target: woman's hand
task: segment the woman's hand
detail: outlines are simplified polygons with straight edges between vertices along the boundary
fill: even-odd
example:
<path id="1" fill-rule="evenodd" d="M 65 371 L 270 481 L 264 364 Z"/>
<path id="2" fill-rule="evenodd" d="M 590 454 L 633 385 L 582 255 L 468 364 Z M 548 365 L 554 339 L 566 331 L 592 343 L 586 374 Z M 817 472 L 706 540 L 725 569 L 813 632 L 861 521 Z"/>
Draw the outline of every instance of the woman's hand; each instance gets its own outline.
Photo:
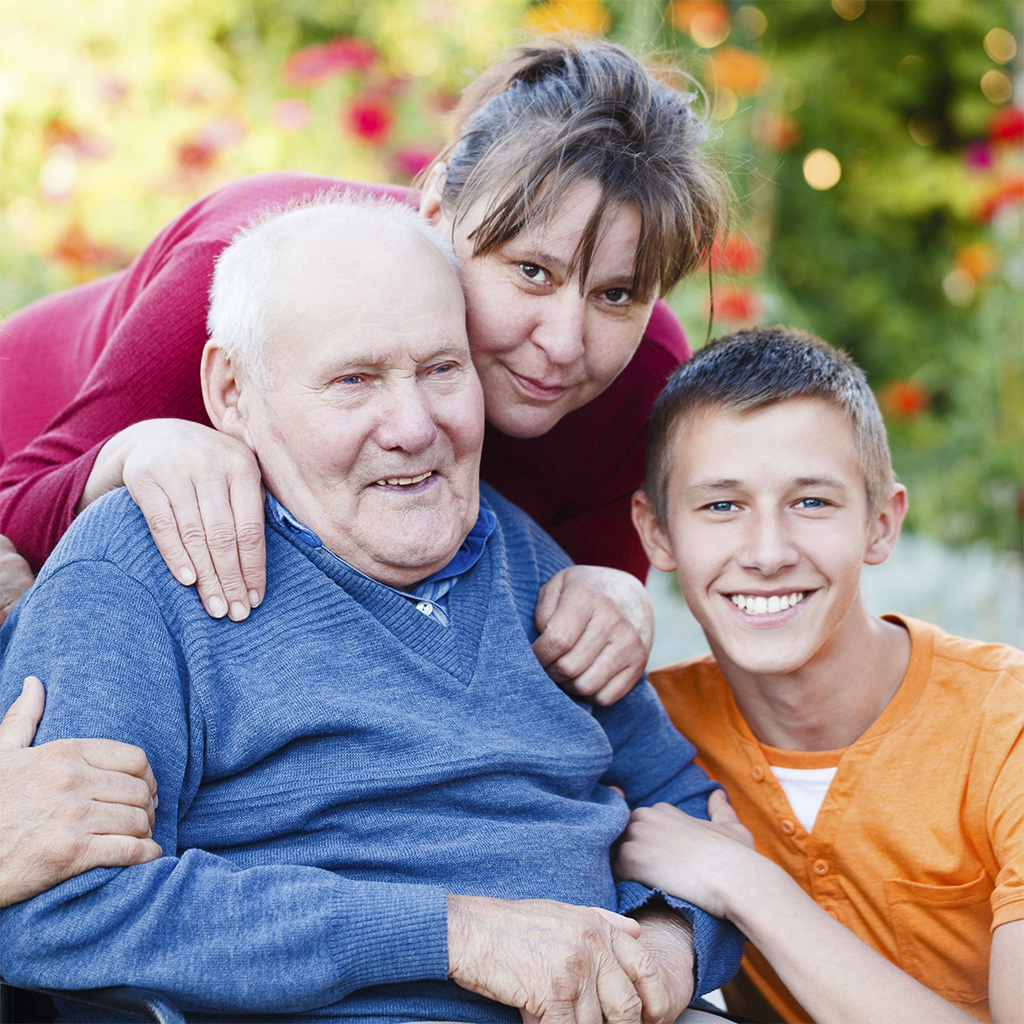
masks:
<path id="1" fill-rule="evenodd" d="M 644 672 L 653 637 L 654 613 L 647 591 L 636 578 L 620 570 L 591 566 L 571 566 L 552 577 L 540 592 L 535 617 L 540 636 L 533 646 L 534 653 L 551 678 L 576 695 L 588 698 L 600 705 L 610 705 L 629 692 Z"/>
<path id="2" fill-rule="evenodd" d="M 195 583 L 206 612 L 216 619 L 228 615 L 235 621 L 243 620 L 262 601 L 265 590 L 265 557 L 263 500 L 259 467 L 254 454 L 244 443 L 212 428 L 186 420 L 162 419 L 139 422 L 113 436 L 100 451 L 79 505 L 79 511 L 107 491 L 123 484 L 143 513 L 159 551 L 174 577 L 185 586 Z"/>
<path id="3" fill-rule="evenodd" d="M 752 834 L 739 822 L 723 790 L 715 790 L 708 799 L 708 821 L 689 816 L 667 803 L 635 808 L 618 847 L 616 869 L 618 876 L 663 889 L 674 896 L 688 901 L 717 917 L 729 918 L 728 899 L 731 891 L 748 888 L 739 884 L 761 869 L 776 870 L 774 865 L 754 852 Z"/>

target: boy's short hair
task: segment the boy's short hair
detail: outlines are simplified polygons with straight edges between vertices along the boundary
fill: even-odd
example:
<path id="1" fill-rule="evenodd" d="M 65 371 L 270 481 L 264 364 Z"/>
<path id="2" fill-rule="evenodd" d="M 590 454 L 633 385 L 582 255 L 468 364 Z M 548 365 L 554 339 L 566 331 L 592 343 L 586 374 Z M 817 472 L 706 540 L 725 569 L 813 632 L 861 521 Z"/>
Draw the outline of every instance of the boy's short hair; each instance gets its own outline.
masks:
<path id="1" fill-rule="evenodd" d="M 848 355 L 809 333 L 777 325 L 747 329 L 713 340 L 672 375 L 656 401 L 650 421 L 647 449 L 645 489 L 660 524 L 667 525 L 667 485 L 673 462 L 673 440 L 683 419 L 719 405 L 738 411 L 754 410 L 793 398 L 821 398 L 840 409 L 852 427 L 859 462 L 865 477 L 869 514 L 875 516 L 891 494 L 895 483 L 887 437 L 880 409 L 862 371 Z"/>

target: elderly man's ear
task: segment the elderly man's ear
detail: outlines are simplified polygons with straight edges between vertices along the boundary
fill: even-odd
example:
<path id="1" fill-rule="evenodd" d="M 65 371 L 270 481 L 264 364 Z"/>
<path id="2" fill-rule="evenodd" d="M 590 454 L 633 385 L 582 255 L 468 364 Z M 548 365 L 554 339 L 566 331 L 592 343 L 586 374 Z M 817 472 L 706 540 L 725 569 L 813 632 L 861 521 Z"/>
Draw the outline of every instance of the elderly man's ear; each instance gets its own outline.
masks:
<path id="1" fill-rule="evenodd" d="M 202 355 L 201 372 L 202 387 L 205 406 L 211 422 L 215 428 L 240 440 L 249 445 L 245 404 L 242 400 L 243 389 L 248 380 L 245 374 L 226 354 L 214 338 L 207 342 Z"/>

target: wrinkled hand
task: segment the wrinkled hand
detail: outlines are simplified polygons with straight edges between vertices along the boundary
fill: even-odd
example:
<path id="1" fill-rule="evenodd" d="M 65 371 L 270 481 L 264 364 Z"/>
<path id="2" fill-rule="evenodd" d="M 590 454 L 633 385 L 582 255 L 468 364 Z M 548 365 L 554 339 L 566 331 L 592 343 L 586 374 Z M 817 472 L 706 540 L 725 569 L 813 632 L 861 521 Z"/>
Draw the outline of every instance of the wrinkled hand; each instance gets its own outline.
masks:
<path id="1" fill-rule="evenodd" d="M 658 964 L 637 940 L 641 930 L 637 923 L 607 911 L 544 900 L 509 901 L 484 897 L 450 895 L 448 925 L 449 975 L 460 986 L 520 1010 L 525 1024 L 586 1024 L 603 1021 L 654 1024 L 661 1021 L 671 1004 Z"/>
<path id="2" fill-rule="evenodd" d="M 667 803 L 634 809 L 617 850 L 616 871 L 619 877 L 635 880 L 683 899 L 720 918 L 729 917 L 728 897 L 730 886 L 745 873 L 755 869 L 762 859 L 754 851 L 752 834 L 739 822 L 723 790 L 716 790 L 708 799 L 708 821 L 689 816 Z"/>
<path id="3" fill-rule="evenodd" d="M 264 517 L 260 470 L 253 452 L 242 442 L 212 428 L 184 420 L 150 420 L 132 426 L 121 434 L 129 436 L 124 451 L 121 479 L 145 517 L 157 547 L 175 578 L 184 585 L 195 583 L 204 607 L 212 617 L 242 620 L 261 602 L 265 591 L 265 566 Z"/>
<path id="4" fill-rule="evenodd" d="M 20 695 L 0 723 L 0 863 L 0 908 L 25 900 L 65 880 L 94 867 L 120 867 L 149 861 L 161 856 L 161 849 L 151 838 L 155 811 L 156 783 L 143 750 L 111 739 L 61 740 L 30 747 L 43 712 L 45 696 L 40 680 L 29 676 Z"/>
<path id="5" fill-rule="evenodd" d="M 0 626 L 4 622 L 19 599 L 34 582 L 34 577 L 26 560 L 18 554 L 13 544 L 7 537 L 0 535 Z"/>
<path id="6" fill-rule="evenodd" d="M 677 912 L 662 907 L 651 909 L 645 907 L 635 913 L 635 918 L 641 925 L 640 942 L 651 956 L 661 973 L 669 999 L 669 1006 L 662 1018 L 665 1024 L 672 1024 L 689 1004 L 693 996 L 694 966 L 693 932 L 689 923 Z"/>
<path id="7" fill-rule="evenodd" d="M 540 635 L 533 645 L 534 653 L 551 678 L 577 696 L 586 697 L 601 705 L 610 705 L 629 692 L 644 672 L 653 637 L 654 621 L 653 608 L 645 588 L 635 577 L 619 570 L 592 566 L 573 566 L 556 573 L 541 590 L 535 616 Z"/>

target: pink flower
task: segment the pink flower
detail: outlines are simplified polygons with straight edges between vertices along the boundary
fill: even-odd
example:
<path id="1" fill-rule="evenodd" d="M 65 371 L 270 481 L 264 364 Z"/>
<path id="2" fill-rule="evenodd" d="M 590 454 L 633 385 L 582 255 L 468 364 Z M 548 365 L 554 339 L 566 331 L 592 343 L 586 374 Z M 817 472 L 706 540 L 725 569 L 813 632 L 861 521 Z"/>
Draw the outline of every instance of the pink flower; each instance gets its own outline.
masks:
<path id="1" fill-rule="evenodd" d="M 991 141 L 998 143 L 1019 143 L 1024 137 L 1024 110 L 1015 106 L 1005 106 L 995 109 L 990 119 L 988 135 Z"/>
<path id="2" fill-rule="evenodd" d="M 287 86 L 295 88 L 315 85 L 336 76 L 350 72 L 361 72 L 366 70 L 377 60 L 377 52 L 371 45 L 354 38 L 339 37 L 325 44 L 307 47 L 289 56 L 281 66 L 281 78 Z"/>
<path id="3" fill-rule="evenodd" d="M 402 149 L 395 153 L 395 163 L 400 173 L 410 179 L 414 178 L 422 171 L 429 167 L 436 155 L 436 148 L 423 144 L 413 144 Z"/>
<path id="4" fill-rule="evenodd" d="M 306 127 L 311 119 L 311 109 L 309 103 L 302 99 L 283 99 L 274 103 L 270 109 L 270 119 L 275 126 L 285 131 L 299 131 Z"/>
<path id="5" fill-rule="evenodd" d="M 393 116 L 389 106 L 381 97 L 373 94 L 363 94 L 351 103 L 345 113 L 345 122 L 348 130 L 358 138 L 372 145 L 379 145 L 387 138 L 393 123 Z"/>

